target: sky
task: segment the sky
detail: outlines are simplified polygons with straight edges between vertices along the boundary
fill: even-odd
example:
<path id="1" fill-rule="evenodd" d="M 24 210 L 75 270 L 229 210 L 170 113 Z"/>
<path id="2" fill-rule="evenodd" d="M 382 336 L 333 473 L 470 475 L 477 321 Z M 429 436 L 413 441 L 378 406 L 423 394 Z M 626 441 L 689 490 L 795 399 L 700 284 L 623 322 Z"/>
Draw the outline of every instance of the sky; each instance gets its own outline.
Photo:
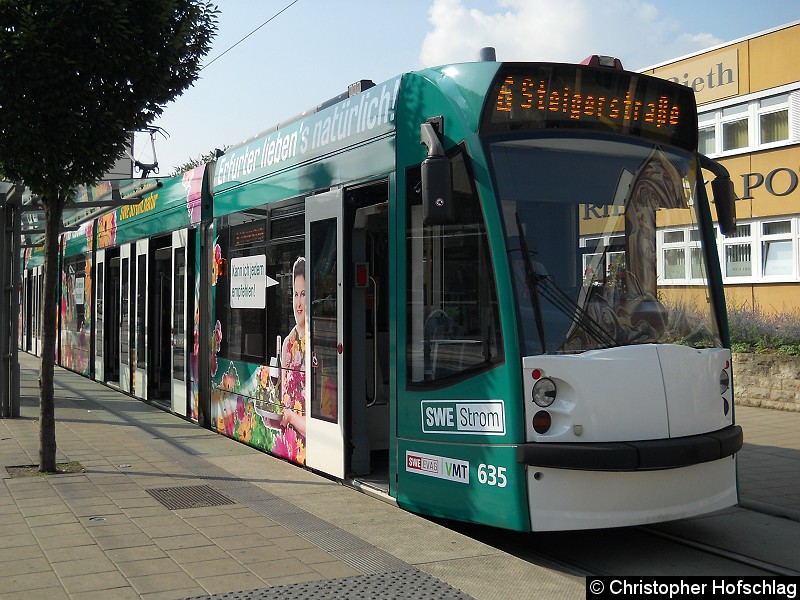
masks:
<path id="1" fill-rule="evenodd" d="M 449 63 L 476 60 L 481 47 L 495 46 L 498 61 L 538 61 L 579 62 L 593 53 L 618 57 L 626 69 L 638 70 L 795 21 L 800 20 L 799 0 L 386 0 L 217 0 L 219 15 L 218 32 L 196 83 L 168 106 L 154 124 L 165 132 L 155 136 L 155 160 L 148 134 L 135 135 L 134 157 L 144 163 L 159 162 L 159 176 L 169 175 L 176 167 L 213 150 L 232 146 L 347 90 L 349 84 L 365 78 L 379 83 L 407 71 Z"/>

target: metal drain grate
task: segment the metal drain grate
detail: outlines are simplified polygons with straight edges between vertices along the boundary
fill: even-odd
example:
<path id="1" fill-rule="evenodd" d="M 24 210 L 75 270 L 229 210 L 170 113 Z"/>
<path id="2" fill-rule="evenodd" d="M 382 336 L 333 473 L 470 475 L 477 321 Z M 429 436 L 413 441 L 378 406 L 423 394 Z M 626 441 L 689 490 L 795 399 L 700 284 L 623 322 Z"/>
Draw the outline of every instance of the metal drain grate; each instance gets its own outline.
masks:
<path id="1" fill-rule="evenodd" d="M 263 589 L 218 594 L 193 598 L 189 600 L 333 600 L 350 599 L 379 600 L 474 600 L 472 597 L 427 574 L 415 569 L 409 569 L 395 572 L 309 582 Z"/>
<path id="2" fill-rule="evenodd" d="M 146 489 L 145 491 L 167 508 L 172 510 L 219 506 L 232 504 L 236 503 L 207 485 L 199 485 L 197 486 L 187 486 L 168 488 Z"/>

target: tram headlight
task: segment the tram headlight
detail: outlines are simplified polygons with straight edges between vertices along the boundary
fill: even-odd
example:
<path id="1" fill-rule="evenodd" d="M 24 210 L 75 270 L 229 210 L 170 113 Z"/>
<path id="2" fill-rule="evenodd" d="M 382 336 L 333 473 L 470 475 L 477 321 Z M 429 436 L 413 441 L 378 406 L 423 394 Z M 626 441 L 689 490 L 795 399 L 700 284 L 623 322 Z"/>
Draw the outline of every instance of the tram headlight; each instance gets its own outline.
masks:
<path id="1" fill-rule="evenodd" d="M 535 404 L 543 408 L 550 406 L 556 399 L 557 392 L 555 383 L 550 378 L 541 378 L 534 384 L 532 392 L 532 398 Z"/>
<path id="2" fill-rule="evenodd" d="M 720 388 L 720 394 L 724 394 L 729 388 L 730 384 L 730 377 L 726 370 L 723 369 L 720 374 L 720 378 L 719 382 Z"/>

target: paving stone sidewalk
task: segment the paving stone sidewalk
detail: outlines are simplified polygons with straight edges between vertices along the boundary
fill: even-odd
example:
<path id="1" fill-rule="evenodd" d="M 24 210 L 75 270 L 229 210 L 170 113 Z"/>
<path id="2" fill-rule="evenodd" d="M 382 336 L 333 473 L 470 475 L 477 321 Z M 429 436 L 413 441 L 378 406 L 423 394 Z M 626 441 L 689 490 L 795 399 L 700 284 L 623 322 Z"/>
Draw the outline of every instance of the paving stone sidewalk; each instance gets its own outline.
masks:
<path id="1" fill-rule="evenodd" d="M 21 354 L 21 419 L 0 419 L 0 510 L 4 533 L 0 538 L 0 599 L 172 599 L 221 595 L 228 598 L 300 598 L 314 590 L 319 598 L 336 589 L 359 589 L 373 598 L 416 597 L 420 584 L 436 598 L 460 600 L 526 597 L 531 592 L 524 582 L 536 579 L 538 593 L 567 598 L 584 598 L 584 579 L 560 574 L 528 563 L 376 499 L 208 431 L 168 413 L 62 369 L 56 368 L 57 461 L 78 461 L 87 469 L 85 473 L 10 478 L 3 467 L 39 463 L 37 359 Z"/>

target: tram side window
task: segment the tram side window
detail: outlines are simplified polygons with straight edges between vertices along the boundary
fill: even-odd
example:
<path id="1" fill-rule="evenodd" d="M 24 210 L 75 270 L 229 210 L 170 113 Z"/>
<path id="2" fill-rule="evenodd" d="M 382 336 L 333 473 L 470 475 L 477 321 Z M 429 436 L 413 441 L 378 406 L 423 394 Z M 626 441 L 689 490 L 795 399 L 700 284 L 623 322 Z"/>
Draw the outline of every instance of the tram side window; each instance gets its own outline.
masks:
<path id="1" fill-rule="evenodd" d="M 85 308 L 85 259 L 82 255 L 76 258 L 64 258 L 62 285 L 61 313 L 62 345 L 79 347 L 78 336 L 84 328 Z"/>
<path id="2" fill-rule="evenodd" d="M 495 279 L 481 207 L 467 164 L 464 152 L 460 150 L 451 160 L 453 184 L 454 223 L 445 225 L 424 225 L 421 198 L 417 191 L 420 178 L 420 168 L 411 169 L 407 174 L 407 218 L 408 304 L 407 327 L 407 379 L 413 383 L 436 381 L 465 374 L 502 360 L 503 353 Z"/>
<path id="3" fill-rule="evenodd" d="M 293 289 L 293 264 L 304 252 L 304 240 L 300 235 L 280 239 L 278 231 L 298 231 L 298 226 L 288 220 L 297 220 L 301 235 L 304 229 L 304 214 L 296 211 L 291 217 L 272 222 L 273 239 L 267 239 L 267 208 L 251 209 L 251 213 L 260 212 L 261 216 L 253 219 L 246 211 L 225 217 L 218 222 L 218 237 L 214 260 L 218 263 L 216 289 L 217 316 L 222 332 L 222 337 L 219 355 L 228 359 L 263 365 L 267 365 L 280 354 L 279 346 L 295 324 L 292 299 Z M 253 281 L 265 281 L 265 299 L 253 302 L 242 295 L 249 293 L 243 285 L 248 282 L 247 271 L 251 274 L 258 269 L 260 275 L 249 277 Z M 261 274 L 259 265 L 263 264 L 265 273 Z"/>

